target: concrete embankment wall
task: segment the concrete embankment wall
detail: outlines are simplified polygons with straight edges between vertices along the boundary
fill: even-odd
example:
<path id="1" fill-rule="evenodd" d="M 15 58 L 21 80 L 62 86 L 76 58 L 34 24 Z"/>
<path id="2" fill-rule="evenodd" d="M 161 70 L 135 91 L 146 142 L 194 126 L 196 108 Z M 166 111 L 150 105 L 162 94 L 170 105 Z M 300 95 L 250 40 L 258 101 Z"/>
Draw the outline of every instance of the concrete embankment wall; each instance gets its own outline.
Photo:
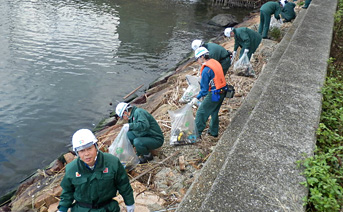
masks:
<path id="1" fill-rule="evenodd" d="M 297 168 L 296 161 L 302 159 L 304 154 L 313 155 L 316 140 L 315 133 L 318 126 L 321 110 L 322 96 L 320 91 L 325 79 L 330 49 L 334 19 L 337 4 L 336 0 L 325 1 L 319 0 L 313 0 L 309 8 L 300 12 L 293 24 L 278 46 L 253 88 L 219 141 L 214 151 L 190 188 L 177 210 L 178 212 L 207 211 L 305 211 L 302 200 L 309 192 L 299 183 L 306 180 L 301 174 L 302 170 Z"/>

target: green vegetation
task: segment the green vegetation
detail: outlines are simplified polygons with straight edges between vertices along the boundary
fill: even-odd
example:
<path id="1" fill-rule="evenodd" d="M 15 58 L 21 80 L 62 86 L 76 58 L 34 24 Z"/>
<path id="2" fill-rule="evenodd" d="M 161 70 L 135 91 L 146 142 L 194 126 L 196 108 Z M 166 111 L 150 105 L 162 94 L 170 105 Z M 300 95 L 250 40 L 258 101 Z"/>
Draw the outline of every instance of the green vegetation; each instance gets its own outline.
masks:
<path id="1" fill-rule="evenodd" d="M 303 161 L 299 161 L 299 165 L 304 166 L 304 175 L 307 181 L 302 183 L 309 188 L 309 196 L 303 200 L 307 207 L 307 211 L 324 212 L 328 211 L 332 212 L 336 211 L 338 212 L 343 210 L 343 58 L 342 54 L 343 40 L 343 0 L 339 0 L 338 10 L 335 15 L 334 36 L 331 51 L 331 57 L 328 62 L 328 69 L 326 81 L 322 90 L 323 98 L 322 110 L 319 128 L 317 131 L 317 144 L 314 156 L 307 158 Z"/>
<path id="2" fill-rule="evenodd" d="M 277 27 L 271 27 L 269 33 L 270 35 L 273 39 L 278 41 L 281 40 L 281 30 Z"/>

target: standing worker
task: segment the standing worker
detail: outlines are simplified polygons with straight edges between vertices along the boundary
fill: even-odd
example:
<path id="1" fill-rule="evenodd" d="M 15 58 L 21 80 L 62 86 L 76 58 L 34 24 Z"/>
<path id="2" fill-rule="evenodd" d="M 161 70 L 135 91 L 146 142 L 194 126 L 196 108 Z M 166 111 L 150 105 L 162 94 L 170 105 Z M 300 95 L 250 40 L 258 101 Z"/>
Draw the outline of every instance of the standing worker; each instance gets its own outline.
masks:
<path id="1" fill-rule="evenodd" d="M 202 65 L 200 71 L 201 76 L 200 87 L 201 89 L 197 97 L 192 99 L 191 104 L 196 104 L 200 98 L 204 97 L 204 99 L 200 105 L 197 111 L 195 121 L 198 132 L 200 137 L 205 128 L 207 120 L 211 115 L 211 120 L 208 133 L 210 135 L 216 137 L 218 136 L 219 126 L 219 120 L 218 113 L 226 94 L 227 90 L 227 84 L 223 72 L 222 67 L 219 62 L 209 57 L 209 51 L 205 47 L 201 47 L 195 50 L 195 58 L 198 64 Z"/>
<path id="2" fill-rule="evenodd" d="M 271 15 L 275 14 L 274 15 L 274 17 L 278 20 L 280 19 L 280 15 L 281 11 L 280 3 L 278 2 L 277 2 L 270 1 L 266 3 L 262 5 L 262 6 L 260 9 L 260 16 L 259 33 L 264 39 L 268 38 L 268 34 L 271 17 Z"/>
<path id="3" fill-rule="evenodd" d="M 164 142 L 164 136 L 162 131 L 160 127 L 157 122 L 152 115 L 142 108 L 138 108 L 127 103 L 122 102 L 117 105 L 116 110 L 116 114 L 121 118 L 129 122 L 123 125 L 124 129 L 128 131 L 127 135 L 131 143 L 136 149 L 137 155 L 139 156 L 140 164 L 145 163 L 153 159 L 153 157 L 150 151 L 158 148 L 162 146 Z"/>
<path id="4" fill-rule="evenodd" d="M 231 58 L 230 60 L 231 53 L 222 46 L 215 43 L 205 43 L 201 40 L 194 40 L 192 43 L 192 48 L 194 51 L 200 47 L 205 47 L 209 52 L 209 57 L 218 61 L 221 65 L 223 70 L 224 76 L 225 76 L 227 72 L 231 65 Z"/>
<path id="5" fill-rule="evenodd" d="M 295 10 L 294 12 L 295 5 L 296 7 L 295 3 L 286 1 L 282 1 L 281 3 L 283 6 L 282 10 L 281 11 L 281 15 L 284 20 L 284 22 L 289 22 L 294 19 L 295 19 L 296 15 Z"/>
<path id="6" fill-rule="evenodd" d="M 232 60 L 234 60 L 237 52 L 238 47 L 241 47 L 240 54 L 240 59 L 243 54 L 243 52 L 246 52 L 248 56 L 249 60 L 258 47 L 262 39 L 261 35 L 255 31 L 251 29 L 244 27 L 240 27 L 242 28 L 226 28 L 224 31 L 224 35 L 228 37 L 234 37 L 235 41 L 234 48 L 234 50 L 232 54 Z"/>
<path id="7" fill-rule="evenodd" d="M 118 158 L 108 153 L 104 153 L 97 149 L 97 139 L 91 131 L 87 129 L 80 129 L 73 134 L 72 141 L 73 149 L 77 155 L 79 157 L 66 165 L 65 175 L 61 183 L 62 191 L 58 208 L 58 212 L 67 212 L 68 208 L 71 208 L 71 211 L 80 212 L 105 212 L 109 211 L 114 212 L 119 212 L 120 210 L 118 202 L 112 199 L 117 195 L 117 190 L 121 194 L 127 207 L 127 212 L 134 212 L 134 202 L 133 191 L 126 172 Z"/>

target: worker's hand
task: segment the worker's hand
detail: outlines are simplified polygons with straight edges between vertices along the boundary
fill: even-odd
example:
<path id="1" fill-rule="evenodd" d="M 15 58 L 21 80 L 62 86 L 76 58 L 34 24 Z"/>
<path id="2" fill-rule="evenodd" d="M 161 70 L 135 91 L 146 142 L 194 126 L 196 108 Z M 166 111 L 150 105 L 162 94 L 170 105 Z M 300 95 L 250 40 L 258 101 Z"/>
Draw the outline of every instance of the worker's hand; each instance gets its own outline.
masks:
<path id="1" fill-rule="evenodd" d="M 244 52 L 244 53 L 248 53 L 249 51 L 249 49 L 245 49 Z"/>
<path id="2" fill-rule="evenodd" d="M 127 208 L 127 212 L 134 212 L 135 206 L 136 205 L 129 205 L 131 206 L 126 206 Z"/>
<path id="3" fill-rule="evenodd" d="M 233 51 L 231 60 L 234 60 L 237 53 L 236 51 Z"/>
<path id="4" fill-rule="evenodd" d="M 198 100 L 197 98 L 193 98 L 190 103 L 193 105 L 197 104 Z"/>
<path id="5" fill-rule="evenodd" d="M 127 123 L 128 124 L 124 124 L 122 129 L 125 131 L 129 131 L 129 124 Z"/>

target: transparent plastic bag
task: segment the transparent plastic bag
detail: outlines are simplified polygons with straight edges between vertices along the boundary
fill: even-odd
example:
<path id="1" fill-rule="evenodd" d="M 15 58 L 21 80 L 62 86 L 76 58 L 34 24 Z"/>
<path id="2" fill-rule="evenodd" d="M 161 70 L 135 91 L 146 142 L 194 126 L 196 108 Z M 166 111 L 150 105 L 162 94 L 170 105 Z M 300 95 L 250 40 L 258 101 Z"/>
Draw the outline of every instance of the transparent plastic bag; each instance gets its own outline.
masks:
<path id="1" fill-rule="evenodd" d="M 273 15 L 271 18 L 270 24 L 270 28 L 276 27 L 277 28 L 281 28 L 281 27 L 283 23 L 281 19 L 277 20 Z"/>
<path id="2" fill-rule="evenodd" d="M 134 149 L 127 136 L 127 131 L 126 131 L 122 128 L 118 135 L 112 143 L 109 148 L 109 152 L 119 158 L 125 169 L 129 171 L 136 167 L 139 163 L 139 159 L 134 150 Z"/>
<path id="3" fill-rule="evenodd" d="M 247 54 L 248 53 L 243 53 L 242 57 L 239 60 L 234 63 L 234 67 L 233 70 L 237 75 L 250 76 L 256 77 L 254 76 L 256 76 Z"/>
<path id="4" fill-rule="evenodd" d="M 186 104 L 185 106 L 177 110 L 173 111 L 168 111 L 169 115 L 170 115 L 172 128 L 171 127 L 170 144 L 173 145 L 178 145 L 191 144 L 197 142 L 199 138 L 198 133 L 193 115 L 192 105 L 190 104 Z"/>
<path id="5" fill-rule="evenodd" d="M 195 95 L 199 93 L 200 89 L 200 84 L 199 86 L 200 78 L 200 77 L 188 75 L 186 75 L 186 79 L 189 86 L 188 86 L 183 95 L 180 99 L 179 102 L 182 103 L 186 103 L 190 102 Z"/>

